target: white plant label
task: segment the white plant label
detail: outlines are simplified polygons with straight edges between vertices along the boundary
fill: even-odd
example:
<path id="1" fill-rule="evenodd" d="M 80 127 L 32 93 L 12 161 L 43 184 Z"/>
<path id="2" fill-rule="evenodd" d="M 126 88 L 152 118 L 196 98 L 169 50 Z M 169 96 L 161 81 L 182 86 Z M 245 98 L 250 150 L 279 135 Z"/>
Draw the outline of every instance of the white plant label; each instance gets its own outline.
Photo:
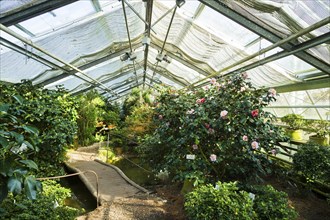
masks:
<path id="1" fill-rule="evenodd" d="M 187 156 L 186 154 L 186 159 L 190 160 L 194 160 L 196 156 L 197 155 L 188 154 Z"/>

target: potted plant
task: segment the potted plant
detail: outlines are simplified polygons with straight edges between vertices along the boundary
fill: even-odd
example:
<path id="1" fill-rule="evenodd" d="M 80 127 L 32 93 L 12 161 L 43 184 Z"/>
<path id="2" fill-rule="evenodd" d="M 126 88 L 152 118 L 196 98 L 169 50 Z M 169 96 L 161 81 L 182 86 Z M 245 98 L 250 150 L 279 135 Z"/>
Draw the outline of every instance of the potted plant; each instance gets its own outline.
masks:
<path id="1" fill-rule="evenodd" d="M 316 144 L 320 145 L 325 146 L 329 145 L 329 140 L 328 136 L 330 133 L 330 121 L 324 120 L 314 120 L 311 124 L 311 128 L 314 133 L 315 131 L 315 134 L 310 136 L 309 138 L 310 142 Z"/>
<path id="2" fill-rule="evenodd" d="M 303 132 L 301 129 L 305 124 L 306 122 L 302 115 L 291 113 L 293 114 L 288 114 L 281 118 L 281 121 L 288 125 L 287 132 L 287 133 L 291 140 L 296 141 L 302 141 L 303 139 Z"/>

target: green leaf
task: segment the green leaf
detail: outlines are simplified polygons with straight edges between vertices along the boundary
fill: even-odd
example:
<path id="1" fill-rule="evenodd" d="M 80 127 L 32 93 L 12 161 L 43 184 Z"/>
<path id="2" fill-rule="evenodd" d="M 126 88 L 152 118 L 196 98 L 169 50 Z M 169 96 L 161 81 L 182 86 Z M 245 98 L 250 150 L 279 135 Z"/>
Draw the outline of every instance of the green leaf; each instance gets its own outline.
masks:
<path id="1" fill-rule="evenodd" d="M 37 165 L 34 161 L 30 160 L 20 160 L 20 162 L 26 165 L 30 168 L 33 169 L 38 170 L 38 166 Z"/>
<path id="2" fill-rule="evenodd" d="M 14 95 L 13 97 L 18 103 L 22 105 L 24 101 L 24 99 L 19 95 Z"/>
<path id="3" fill-rule="evenodd" d="M 18 143 L 22 143 L 24 140 L 24 136 L 23 135 L 13 131 L 11 132 L 10 132 L 12 137 L 14 137 Z"/>
<path id="4" fill-rule="evenodd" d="M 27 147 L 31 149 L 31 150 L 35 150 L 34 146 L 29 142 L 27 141 L 22 142 L 27 145 Z"/>
<path id="5" fill-rule="evenodd" d="M 8 191 L 7 187 L 5 183 L 5 182 L 4 180 L 1 184 L 0 182 L 0 205 L 1 203 L 7 196 L 8 195 Z"/>
<path id="6" fill-rule="evenodd" d="M 13 177 L 11 177 L 8 182 L 7 184 L 8 190 L 14 194 L 19 194 L 22 190 L 22 184 L 17 178 Z"/>
<path id="7" fill-rule="evenodd" d="M 38 135 L 39 133 L 38 129 L 32 126 L 24 125 L 26 126 L 21 127 L 27 132 L 33 134 Z"/>
<path id="8" fill-rule="evenodd" d="M 10 106 L 9 104 L 1 104 L 0 107 L 0 112 L 7 112 Z"/>
<path id="9" fill-rule="evenodd" d="M 33 176 L 28 176 L 27 178 L 26 176 L 24 183 L 24 187 L 25 193 L 28 198 L 32 200 L 36 199 L 37 191 L 39 189 L 40 185 Z"/>
<path id="10" fill-rule="evenodd" d="M 7 147 L 9 143 L 6 138 L 0 137 L 0 143 L 4 149 L 5 148 Z"/>

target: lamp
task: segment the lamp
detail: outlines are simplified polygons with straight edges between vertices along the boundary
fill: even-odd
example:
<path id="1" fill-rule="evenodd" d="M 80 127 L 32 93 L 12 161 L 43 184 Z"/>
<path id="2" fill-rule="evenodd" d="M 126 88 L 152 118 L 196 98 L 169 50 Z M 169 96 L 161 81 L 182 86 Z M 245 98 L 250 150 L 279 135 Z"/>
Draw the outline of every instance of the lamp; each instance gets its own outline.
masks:
<path id="1" fill-rule="evenodd" d="M 179 8 L 180 7 L 185 4 L 185 0 L 176 0 L 176 4 Z"/>
<path id="2" fill-rule="evenodd" d="M 172 59 L 172 58 L 166 55 L 164 55 L 163 60 L 168 63 L 171 63 Z"/>
<path id="3" fill-rule="evenodd" d="M 168 56 L 166 54 L 162 54 L 160 53 L 156 56 L 156 60 L 160 62 L 163 61 L 168 62 L 166 63 L 171 63 L 172 59 Z"/>
<path id="4" fill-rule="evenodd" d="M 135 53 L 132 52 L 128 53 L 130 52 L 125 52 L 124 54 L 120 56 L 120 60 L 123 61 L 127 61 L 129 59 L 132 61 L 136 59 L 137 57 Z"/>
<path id="5" fill-rule="evenodd" d="M 123 61 L 124 61 L 128 60 L 129 56 L 129 54 L 130 53 L 126 52 L 124 54 L 120 56 L 120 60 Z"/>

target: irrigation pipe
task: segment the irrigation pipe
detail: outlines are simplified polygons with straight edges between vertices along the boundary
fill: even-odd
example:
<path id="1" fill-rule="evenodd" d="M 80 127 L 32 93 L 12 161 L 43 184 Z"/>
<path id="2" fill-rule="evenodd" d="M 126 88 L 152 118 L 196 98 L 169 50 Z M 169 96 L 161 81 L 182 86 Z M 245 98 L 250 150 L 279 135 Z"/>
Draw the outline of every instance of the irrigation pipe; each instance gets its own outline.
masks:
<path id="1" fill-rule="evenodd" d="M 95 175 L 96 181 L 96 197 L 97 203 L 96 207 L 98 207 L 99 203 L 99 181 L 97 173 L 91 170 L 86 170 L 86 171 L 74 173 L 72 174 L 62 175 L 60 176 L 50 177 L 36 178 L 36 180 L 43 180 L 58 179 L 74 176 L 87 173 L 93 173 Z"/>

